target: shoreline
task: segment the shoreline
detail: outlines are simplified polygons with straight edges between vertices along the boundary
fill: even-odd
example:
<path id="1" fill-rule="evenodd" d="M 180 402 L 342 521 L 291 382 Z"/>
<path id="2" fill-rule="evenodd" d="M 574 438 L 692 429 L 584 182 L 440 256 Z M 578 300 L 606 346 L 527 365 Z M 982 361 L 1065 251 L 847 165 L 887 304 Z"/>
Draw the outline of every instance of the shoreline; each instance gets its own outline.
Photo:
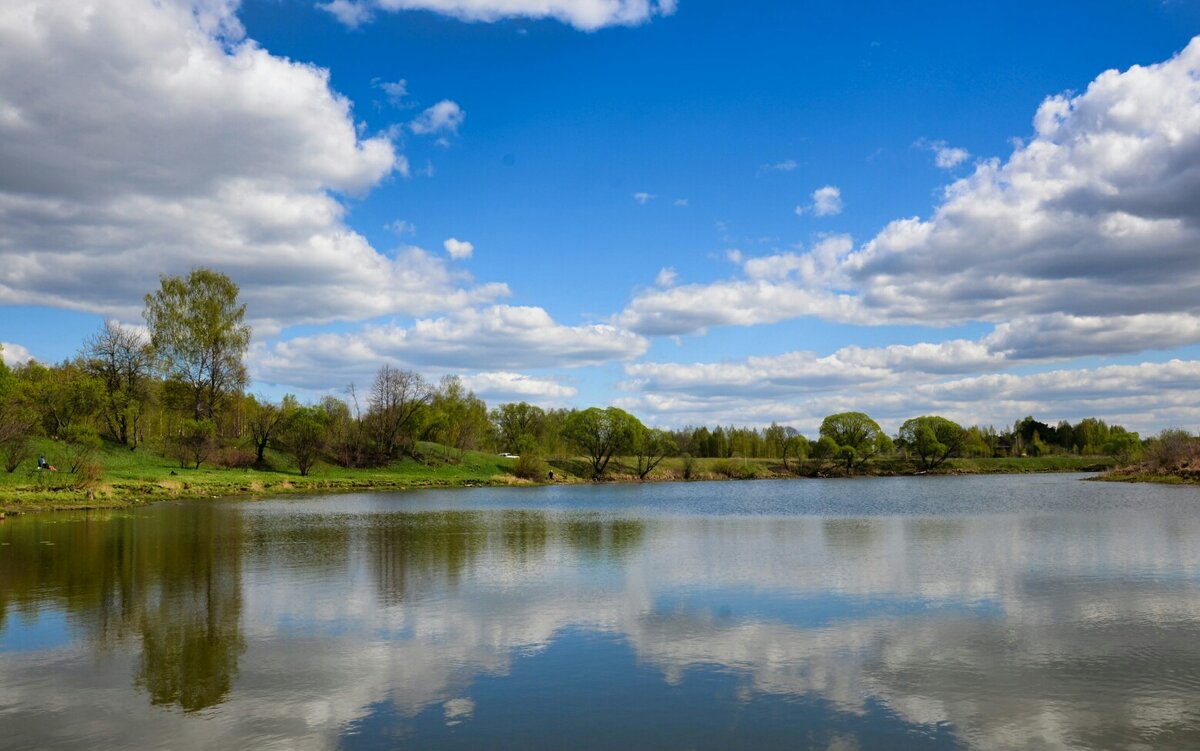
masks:
<path id="1" fill-rule="evenodd" d="M 672 470 L 641 480 L 635 475 L 616 473 L 596 481 L 556 471 L 555 481 L 529 481 L 510 474 L 495 474 L 488 477 L 439 477 L 437 468 L 422 476 L 381 476 L 377 472 L 358 477 L 300 476 L 281 472 L 212 470 L 202 476 L 179 474 L 168 480 L 121 480 L 102 482 L 91 488 L 45 488 L 22 486 L 0 489 L 0 518 L 33 513 L 133 508 L 161 501 L 212 499 L 254 499 L 316 493 L 399 492 L 412 490 L 496 487 L 541 487 L 555 485 L 715 482 L 735 482 L 776 479 L 788 480 L 1066 473 L 1102 473 L 1088 480 L 1127 482 L 1171 482 L 1178 484 L 1190 481 L 1112 476 L 1112 467 L 1079 462 L 1077 466 L 1048 466 L 1031 463 L 1024 466 L 1010 462 L 990 467 L 945 466 L 926 471 L 890 466 L 868 467 L 851 475 L 838 470 L 806 473 L 769 471 L 736 477 L 708 470 L 687 478 Z M 244 477 L 228 476 L 245 471 Z"/>

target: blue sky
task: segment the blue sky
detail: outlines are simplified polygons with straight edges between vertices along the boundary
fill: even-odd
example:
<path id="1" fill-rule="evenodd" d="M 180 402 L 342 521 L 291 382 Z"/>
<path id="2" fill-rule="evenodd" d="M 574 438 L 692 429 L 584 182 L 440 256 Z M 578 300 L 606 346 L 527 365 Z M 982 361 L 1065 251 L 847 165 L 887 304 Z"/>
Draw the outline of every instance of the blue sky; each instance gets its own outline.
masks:
<path id="1" fill-rule="evenodd" d="M 547 405 L 620 404 L 653 424 L 784 422 L 811 433 L 828 412 L 861 408 L 892 430 L 906 417 L 934 412 L 969 422 L 1006 423 L 1032 412 L 1045 421 L 1099 415 L 1144 430 L 1199 425 L 1200 257 L 1200 4 L 1190 2 L 830 4 L 625 0 L 242 0 L 67 0 L 53 5 L 17 0 L 0 11 L 0 336 L 7 360 L 68 358 L 107 315 L 138 326 L 142 299 L 161 275 L 212 265 L 240 283 L 257 333 L 249 358 L 255 392 L 312 396 L 367 383 L 383 361 L 417 369 L 431 378 L 455 372 L 490 403 L 526 398 Z"/>

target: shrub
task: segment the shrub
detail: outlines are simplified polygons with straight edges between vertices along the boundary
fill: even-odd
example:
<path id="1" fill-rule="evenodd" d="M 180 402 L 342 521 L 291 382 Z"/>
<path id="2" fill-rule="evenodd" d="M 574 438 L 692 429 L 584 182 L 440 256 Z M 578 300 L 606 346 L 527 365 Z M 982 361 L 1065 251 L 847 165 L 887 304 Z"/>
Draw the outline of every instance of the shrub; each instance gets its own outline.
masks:
<path id="1" fill-rule="evenodd" d="M 1193 459 L 1199 453 L 1195 439 L 1185 430 L 1179 429 L 1165 429 L 1153 442 L 1149 450 L 1149 459 L 1156 466 L 1163 469 L 1171 469 L 1181 467 Z"/>
<path id="2" fill-rule="evenodd" d="M 88 463 L 94 463 L 95 457 L 103 443 L 95 429 L 71 427 L 64 435 L 65 442 L 63 462 L 71 473 L 78 474 L 81 468 Z"/>
<path id="3" fill-rule="evenodd" d="M 683 479 L 688 480 L 693 479 L 695 475 L 695 468 L 696 462 L 695 458 L 689 454 L 685 453 L 682 457 L 682 475 Z"/>
<path id="4" fill-rule="evenodd" d="M 102 467 L 98 462 L 91 460 L 84 460 L 73 470 L 75 477 L 72 484 L 75 489 L 85 489 L 94 486 L 100 479 L 102 472 Z"/>
<path id="5" fill-rule="evenodd" d="M 205 460 L 217 449 L 216 430 L 215 424 L 209 420 L 187 420 L 183 425 L 177 435 L 173 436 L 169 442 L 170 455 L 179 461 L 182 469 L 193 465 L 197 470 Z"/>
<path id="6" fill-rule="evenodd" d="M 542 480 L 547 478 L 549 469 L 547 463 L 540 457 L 535 454 L 522 453 L 514 466 L 513 472 L 518 477 L 529 480 Z"/>
<path id="7" fill-rule="evenodd" d="M 215 455 L 214 462 L 219 466 L 229 469 L 249 469 L 257 464 L 257 453 L 242 447 L 233 446 L 220 449 Z"/>
<path id="8" fill-rule="evenodd" d="M 727 459 L 716 462 L 712 465 L 712 471 L 716 474 L 731 479 L 737 479 L 741 480 L 758 478 L 762 470 L 758 464 L 736 459 Z"/>

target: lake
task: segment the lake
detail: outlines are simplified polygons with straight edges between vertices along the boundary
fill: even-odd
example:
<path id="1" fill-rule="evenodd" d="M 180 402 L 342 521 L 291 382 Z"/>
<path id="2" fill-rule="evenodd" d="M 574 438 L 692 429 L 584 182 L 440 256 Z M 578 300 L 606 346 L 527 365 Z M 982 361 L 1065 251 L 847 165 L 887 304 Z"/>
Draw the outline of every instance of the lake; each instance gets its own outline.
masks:
<path id="1" fill-rule="evenodd" d="M 1200 488 L 1091 483 L 1074 474 L 547 487 L 164 503 L 133 510 L 24 516 L 0 521 L 0 748 L 693 749 L 1200 749 Z"/>

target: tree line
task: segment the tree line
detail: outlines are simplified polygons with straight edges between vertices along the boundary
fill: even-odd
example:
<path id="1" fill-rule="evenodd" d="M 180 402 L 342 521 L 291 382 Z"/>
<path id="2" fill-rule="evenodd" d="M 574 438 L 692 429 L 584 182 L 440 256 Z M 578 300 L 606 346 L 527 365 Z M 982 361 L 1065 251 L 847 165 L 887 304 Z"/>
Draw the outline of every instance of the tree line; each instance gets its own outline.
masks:
<path id="1" fill-rule="evenodd" d="M 803 461 L 820 461 L 852 473 L 881 455 L 907 457 L 927 471 L 952 457 L 1036 456 L 1060 453 L 1113 455 L 1128 464 L 1145 449 L 1138 434 L 1096 418 L 1050 425 L 1028 416 L 1005 428 L 960 425 L 940 415 L 909 418 L 892 437 L 864 412 L 846 412 L 827 416 L 811 440 L 791 427 L 773 423 L 769 427 L 705 426 L 666 430 L 649 427 L 621 408 L 545 409 L 522 401 L 490 408 L 453 374 L 433 383 L 414 371 L 383 364 L 365 392 L 351 385 L 342 397 L 327 396 L 315 404 L 302 404 L 292 395 L 276 401 L 248 394 L 244 358 L 252 335 L 235 284 L 223 274 L 200 267 L 184 277 L 163 276 L 159 289 L 144 298 L 145 331 L 108 321 L 86 339 L 76 357 L 49 367 L 34 361 L 9 369 L 0 360 L 0 460 L 10 473 L 30 458 L 32 439 L 42 436 L 59 440 L 70 471 L 98 473 L 93 456 L 104 439 L 135 451 L 146 444 L 196 469 L 206 462 L 231 467 L 266 466 L 270 450 L 282 453 L 305 476 L 319 460 L 347 467 L 380 467 L 405 456 L 422 459 L 422 444 L 440 444 L 451 461 L 470 450 L 502 452 L 518 457 L 514 471 L 523 477 L 540 478 L 548 475 L 547 458 L 584 457 L 587 475 L 602 477 L 615 457 L 620 457 L 625 470 L 645 479 L 666 457 L 776 460 L 786 472 Z"/>

